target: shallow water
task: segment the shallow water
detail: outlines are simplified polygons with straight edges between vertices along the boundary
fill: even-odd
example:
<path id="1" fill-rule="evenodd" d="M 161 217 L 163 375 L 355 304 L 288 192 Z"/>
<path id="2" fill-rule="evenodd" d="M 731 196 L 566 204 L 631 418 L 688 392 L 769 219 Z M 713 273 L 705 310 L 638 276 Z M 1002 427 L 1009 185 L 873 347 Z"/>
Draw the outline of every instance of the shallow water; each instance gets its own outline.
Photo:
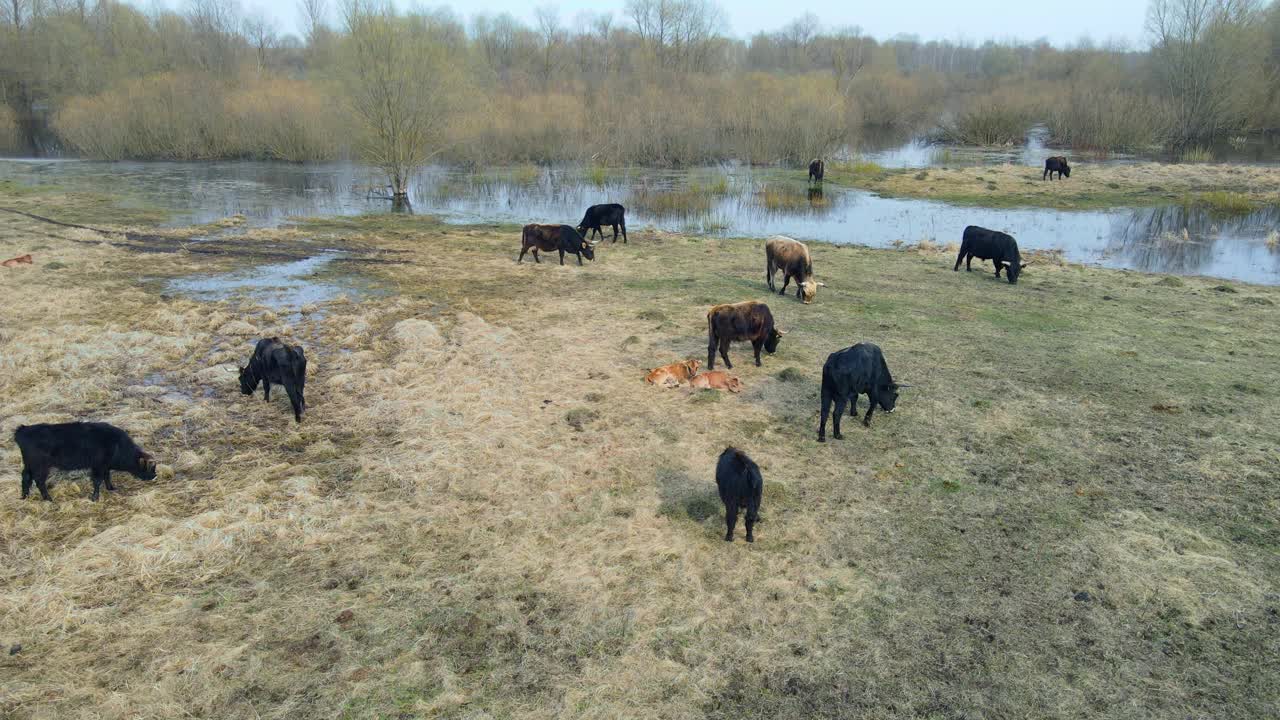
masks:
<path id="1" fill-rule="evenodd" d="M 229 299 L 248 300 L 275 310 L 295 310 L 306 305 L 330 301 L 344 295 L 351 296 L 365 294 L 368 290 L 359 286 L 352 278 L 344 276 L 329 276 L 317 277 L 316 274 L 341 257 L 341 253 L 327 252 L 319 255 L 291 262 L 259 266 L 253 269 L 209 276 L 201 276 L 173 279 L 166 285 L 169 291 L 203 300 L 224 300 Z"/>
<path id="2" fill-rule="evenodd" d="M 1179 207 L 1077 211 L 967 207 L 923 200 L 883 198 L 868 192 L 827 186 L 818 194 L 806 190 L 803 170 L 760 169 L 730 164 L 687 170 L 631 169 L 591 180 L 581 168 L 502 169 L 481 175 L 435 166 L 418 175 L 411 194 L 414 211 L 455 223 L 576 223 L 588 205 L 604 202 L 624 202 L 632 231 L 648 225 L 665 230 L 742 237 L 784 234 L 803 239 L 883 247 L 916 242 L 958 243 L 965 225 L 975 224 L 1011 233 L 1025 250 L 1060 250 L 1068 260 L 1145 271 L 1203 275 L 1280 285 L 1280 248 L 1265 241 L 1280 225 L 1280 211 L 1273 207 L 1247 216 L 1221 219 Z M 369 197 L 368 188 L 377 184 L 375 173 L 352 164 L 296 165 L 255 162 L 170 163 L 0 160 L 0 178 L 116 193 L 172 212 L 173 224 L 203 223 L 242 214 L 250 226 L 272 226 L 298 216 L 349 215 L 390 210 L 388 201 Z M 692 187 L 703 187 L 698 208 L 669 210 L 653 198 Z M 282 297 L 331 296 L 335 291 L 295 278 L 288 287 L 271 291 Z M 1047 149 L 1033 142 L 1000 161 L 1036 165 Z M 290 268 L 280 275 L 276 269 L 241 286 L 241 291 L 264 293 L 255 283 L 292 277 Z M 898 147 L 898 159 L 884 164 L 915 162 L 909 155 L 934 149 Z M 765 188 L 772 189 L 781 199 L 767 199 Z"/>

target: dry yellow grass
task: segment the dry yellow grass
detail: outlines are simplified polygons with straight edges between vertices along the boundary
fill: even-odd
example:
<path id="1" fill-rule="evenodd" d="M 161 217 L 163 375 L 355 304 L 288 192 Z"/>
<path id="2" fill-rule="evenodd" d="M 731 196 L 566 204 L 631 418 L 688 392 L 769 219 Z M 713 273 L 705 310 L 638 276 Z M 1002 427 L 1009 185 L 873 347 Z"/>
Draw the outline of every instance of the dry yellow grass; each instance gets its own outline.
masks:
<path id="1" fill-rule="evenodd" d="M 991 205 L 1026 205 L 1067 208 L 1099 208 L 1132 205 L 1166 204 L 1214 192 L 1227 191 L 1255 204 L 1280 202 L 1280 168 L 1226 164 L 1185 164 L 1143 163 L 1098 165 L 1072 159 L 1072 177 L 1059 181 L 1042 180 L 1043 169 L 1016 165 L 945 168 L 930 168 L 926 174 L 913 170 L 895 171 L 882 175 L 843 176 L 837 172 L 830 180 L 894 195 Z"/>
<path id="2" fill-rule="evenodd" d="M 1142 276 L 1049 263 L 1012 288 L 983 274 L 951 273 L 949 255 L 929 246 L 906 252 L 813 246 L 826 289 L 815 305 L 768 299 L 788 337 L 760 369 L 739 345 L 731 352 L 747 390 L 739 396 L 672 394 L 642 383 L 644 368 L 704 352 L 707 305 L 765 296 L 760 243 L 635 232 L 629 245 L 606 246 L 588 266 L 515 264 L 519 231 L 446 228 L 415 219 L 337 221 L 250 235 L 292 249 L 308 238 L 399 252 L 405 264 L 357 267 L 389 294 L 322 304 L 296 317 L 243 301 L 199 302 L 163 292 L 164 278 L 235 268 L 236 257 L 148 254 L 91 244 L 96 236 L 0 216 L 0 256 L 35 252 L 36 266 L 0 274 L 6 317 L 0 340 L 0 640 L 23 649 L 0 657 L 0 715 L 17 718 L 520 717 L 1074 717 L 1267 716 L 1280 696 L 1267 656 L 1276 636 L 1277 352 L 1269 307 L 1244 301 L 1279 297 L 1273 288 L 1218 294 L 1202 279 L 1171 289 Z M 53 503 L 19 502 L 14 425 L 89 416 L 123 425 L 166 466 L 153 484 L 118 475 L 118 491 L 90 504 L 85 480 L 57 475 Z M 897 375 L 920 385 L 868 431 L 851 423 L 842 442 L 814 443 L 819 370 L 826 353 L 861 339 L 880 341 Z M 268 332 L 305 343 L 310 361 L 307 416 L 295 426 L 283 398 L 241 397 L 230 369 Z M 712 475 L 716 455 L 730 442 L 746 449 L 763 467 L 767 489 L 756 544 L 723 543 Z"/>

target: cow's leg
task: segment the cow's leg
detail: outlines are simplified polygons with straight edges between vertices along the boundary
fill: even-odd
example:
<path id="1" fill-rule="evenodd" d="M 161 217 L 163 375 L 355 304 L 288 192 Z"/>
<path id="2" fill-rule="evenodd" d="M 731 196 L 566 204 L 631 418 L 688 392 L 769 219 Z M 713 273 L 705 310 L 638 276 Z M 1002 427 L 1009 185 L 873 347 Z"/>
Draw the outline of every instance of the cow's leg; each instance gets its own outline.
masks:
<path id="1" fill-rule="evenodd" d="M 857 414 L 857 408 L 858 404 L 859 394 L 855 393 L 850 396 L 850 409 L 849 416 L 856 418 Z"/>
<path id="2" fill-rule="evenodd" d="M 99 501 L 100 491 L 103 482 L 103 475 L 110 472 L 108 470 L 104 472 L 98 468 L 91 469 L 92 491 L 90 499 L 95 502 Z"/>
<path id="3" fill-rule="evenodd" d="M 767 285 L 770 291 L 775 291 L 776 289 L 774 281 L 774 267 L 771 259 L 766 259 L 766 273 Z"/>
<path id="4" fill-rule="evenodd" d="M 625 221 L 625 217 L 620 220 L 620 226 L 623 238 L 624 244 L 628 243 L 627 242 L 627 237 Z"/>
<path id="5" fill-rule="evenodd" d="M 753 527 L 758 517 L 758 505 L 753 502 L 749 502 L 746 509 L 745 518 L 746 535 L 745 540 L 750 543 L 754 542 L 753 531 Z"/>
<path id="6" fill-rule="evenodd" d="M 522 262 L 523 258 L 528 250 L 528 246 L 524 246 L 521 251 L 518 258 L 518 263 Z"/>
<path id="7" fill-rule="evenodd" d="M 732 541 L 737 520 L 738 510 L 738 498 L 734 497 L 725 502 L 725 514 L 726 530 L 725 541 Z"/>
<path id="8" fill-rule="evenodd" d="M 878 395 L 875 390 L 868 393 L 869 401 L 869 408 L 863 420 L 863 425 L 866 427 L 870 427 L 871 418 L 878 403 Z"/>
<path id="9" fill-rule="evenodd" d="M 1047 166 L 1042 174 L 1042 180 L 1043 182 L 1050 173 L 1050 171 Z"/>
<path id="10" fill-rule="evenodd" d="M 825 432 L 830 410 L 833 400 L 830 390 L 823 386 L 821 394 L 820 424 L 818 434 L 818 442 L 825 442 Z"/>
<path id="11" fill-rule="evenodd" d="M 32 471 L 32 479 L 40 493 L 43 501 L 51 501 L 47 486 L 47 479 L 50 468 L 44 467 Z"/>
<path id="12" fill-rule="evenodd" d="M 779 291 L 778 295 L 784 295 L 792 277 L 790 272 L 784 270 L 784 281 L 780 290 Z"/>
<path id="13" fill-rule="evenodd" d="M 998 260 L 992 260 L 995 268 L 995 277 L 998 278 L 1000 277 L 1000 273 L 1003 267 L 1001 261 L 997 259 Z"/>
<path id="14" fill-rule="evenodd" d="M 614 223 L 612 226 L 613 233 L 612 238 L 612 243 L 616 243 L 619 233 L 619 229 L 618 224 Z"/>
<path id="15" fill-rule="evenodd" d="M 717 340 L 714 334 L 709 332 L 707 370 L 714 370 L 715 361 L 715 357 L 717 349 Z"/>
<path id="16" fill-rule="evenodd" d="M 763 340 L 753 340 L 752 343 L 756 367 L 761 367 L 761 354 L 763 347 Z"/>
<path id="17" fill-rule="evenodd" d="M 577 257 L 577 261 L 580 266 L 584 265 L 583 264 L 582 256 L 580 252 L 575 254 Z"/>
<path id="18" fill-rule="evenodd" d="M 285 385 L 285 389 L 288 396 L 295 415 L 295 421 L 300 424 L 303 407 L 300 391 L 291 383 Z"/>
<path id="19" fill-rule="evenodd" d="M 839 397 L 835 399 L 835 407 L 832 419 L 833 423 L 833 428 L 832 437 L 835 439 L 842 439 L 841 428 L 841 421 L 845 408 L 848 399 L 844 397 Z"/>
<path id="20" fill-rule="evenodd" d="M 264 375 L 263 379 L 264 395 L 264 400 L 268 402 L 270 401 L 270 393 L 271 385 L 269 380 Z"/>
<path id="21" fill-rule="evenodd" d="M 724 361 L 727 369 L 733 369 L 727 353 L 730 346 L 730 340 L 726 338 L 721 340 L 719 346 L 719 352 Z"/>
<path id="22" fill-rule="evenodd" d="M 26 499 L 29 495 L 33 482 L 32 473 L 29 468 L 24 465 L 21 475 L 21 499 Z"/>
<path id="23" fill-rule="evenodd" d="M 971 262 L 974 256 L 971 252 L 966 258 L 965 267 L 966 265 L 966 271 L 971 271 Z"/>
<path id="24" fill-rule="evenodd" d="M 108 491 L 114 492 L 116 489 L 114 485 L 111 480 L 111 474 L 109 468 L 104 474 L 103 478 L 105 486 Z"/>
<path id="25" fill-rule="evenodd" d="M 564 264 L 564 257 L 565 253 L 563 249 L 559 249 L 559 263 L 562 267 Z"/>
<path id="26" fill-rule="evenodd" d="M 966 253 L 963 247 L 962 247 L 957 257 L 953 270 L 958 271 L 965 257 Z"/>
<path id="27" fill-rule="evenodd" d="M 532 254 L 536 264 L 537 263 L 540 264 L 539 251 L 537 247 L 533 247 Z"/>

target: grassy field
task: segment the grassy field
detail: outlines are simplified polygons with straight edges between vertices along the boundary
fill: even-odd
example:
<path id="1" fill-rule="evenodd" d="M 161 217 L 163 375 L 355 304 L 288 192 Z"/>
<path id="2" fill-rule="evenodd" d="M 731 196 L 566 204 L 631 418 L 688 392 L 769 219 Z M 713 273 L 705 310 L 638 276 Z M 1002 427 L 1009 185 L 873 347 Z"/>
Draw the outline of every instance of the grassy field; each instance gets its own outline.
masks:
<path id="1" fill-rule="evenodd" d="M 0 257 L 33 252 L 36 265 L 0 270 L 0 465 L 0 651 L 0 690 L 0 716 L 8 718 L 658 718 L 1255 718 L 1280 716 L 1280 503 L 1280 348 L 1275 335 L 1278 289 L 1093 269 L 1042 259 L 1013 287 L 983 271 L 953 273 L 946 249 L 879 250 L 813 245 L 814 265 L 825 286 L 812 306 L 766 294 L 761 242 L 693 238 L 632 229 L 630 244 L 601 246 L 588 265 L 515 264 L 519 232 L 503 227 L 445 227 L 423 218 L 357 218 L 251 233 L 223 255 L 194 253 L 184 230 L 142 252 L 100 243 L 102 236 L 1 214 Z M 20 458 L 9 437 L 17 424 L 77 418 L 116 422 L 163 462 L 154 483 L 116 474 L 118 490 L 91 504 L 87 479 L 55 476 L 52 503 L 18 502 Z M 252 251 L 304 256 L 322 246 L 348 251 L 319 281 L 351 274 L 373 291 L 286 313 L 245 299 L 203 303 L 166 291 L 165 279 L 248 267 Z M 787 337 L 757 369 L 745 345 L 732 350 L 742 395 L 694 394 L 644 385 L 645 368 L 705 353 L 705 311 L 712 303 L 767 299 Z M 880 343 L 897 378 L 917 384 L 869 429 L 847 422 L 844 440 L 816 443 L 818 383 L 825 355 L 862 339 Z M 305 422 L 293 424 L 284 398 L 241 397 L 232 371 L 262 334 L 282 333 L 306 345 L 310 363 Z M 717 455 L 733 443 L 760 462 L 767 487 L 755 544 L 725 543 L 712 474 Z M 43 214 L 85 213 L 79 198 L 0 195 L 0 204 Z"/>
<path id="2" fill-rule="evenodd" d="M 1184 202 L 1204 204 L 1211 208 L 1234 212 L 1280 202 L 1280 168 L 1223 164 L 1185 164 L 1145 163 L 1096 165 L 1072 160 L 1072 176 L 1061 182 L 1042 180 L 1043 169 L 1017 165 L 887 170 L 865 163 L 849 164 L 832 163 L 826 174 L 829 182 L 871 190 L 884 195 L 912 197 L 986 206 L 1030 206 L 1077 209 L 1159 205 Z"/>

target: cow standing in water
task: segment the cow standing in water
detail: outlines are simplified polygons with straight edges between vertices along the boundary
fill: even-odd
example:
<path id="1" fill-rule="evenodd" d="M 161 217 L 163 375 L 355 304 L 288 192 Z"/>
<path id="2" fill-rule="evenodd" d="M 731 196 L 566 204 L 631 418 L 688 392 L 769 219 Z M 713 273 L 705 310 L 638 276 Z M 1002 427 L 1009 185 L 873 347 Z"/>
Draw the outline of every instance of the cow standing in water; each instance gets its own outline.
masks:
<path id="1" fill-rule="evenodd" d="M 813 159 L 809 165 L 808 171 L 809 175 L 809 181 L 821 183 L 824 177 L 824 162 L 820 159 Z"/>

